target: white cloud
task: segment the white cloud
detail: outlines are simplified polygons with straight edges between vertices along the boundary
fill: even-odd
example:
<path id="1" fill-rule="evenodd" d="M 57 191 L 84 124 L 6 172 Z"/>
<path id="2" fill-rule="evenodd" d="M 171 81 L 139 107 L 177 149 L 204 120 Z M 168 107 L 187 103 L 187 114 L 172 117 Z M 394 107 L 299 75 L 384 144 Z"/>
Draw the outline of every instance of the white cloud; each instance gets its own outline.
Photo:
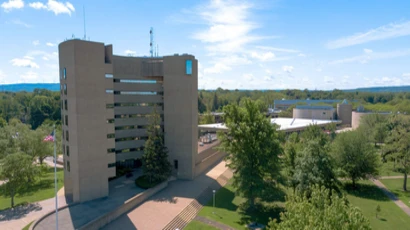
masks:
<path id="1" fill-rule="evenodd" d="M 318 72 L 322 72 L 322 69 L 321 68 L 317 68 L 316 71 Z"/>
<path id="2" fill-rule="evenodd" d="M 49 53 L 44 51 L 38 50 L 33 50 L 35 51 L 30 51 L 25 55 L 27 56 L 34 57 L 41 56 L 43 60 L 51 60 L 56 61 L 58 57 L 58 53 L 56 52 Z"/>
<path id="3" fill-rule="evenodd" d="M 355 62 L 362 63 L 362 64 L 367 63 L 372 60 L 388 59 L 393 58 L 401 57 L 410 55 L 410 49 L 406 50 L 399 50 L 387 52 L 375 52 L 367 53 L 363 55 L 360 55 L 348 58 L 337 60 L 329 62 L 329 64 L 339 64 Z"/>
<path id="4" fill-rule="evenodd" d="M 274 53 L 270 52 L 261 53 L 253 52 L 251 53 L 251 57 L 257 59 L 261 61 L 269 61 L 274 59 L 275 57 Z"/>
<path id="5" fill-rule="evenodd" d="M 388 86 L 386 85 L 393 86 L 399 86 L 404 84 L 408 84 L 408 82 L 403 82 L 403 80 L 397 77 L 382 77 L 380 78 L 371 78 L 373 79 L 368 78 L 364 78 L 367 82 L 367 86 Z"/>
<path id="6" fill-rule="evenodd" d="M 401 76 L 406 77 L 410 77 L 410 73 L 403 73 L 403 75 Z"/>
<path id="7" fill-rule="evenodd" d="M 49 1 L 45 4 L 44 4 L 40 2 L 34 2 L 29 4 L 30 7 L 38 10 L 43 9 L 48 11 L 52 11 L 55 15 L 62 14 L 69 14 L 71 17 L 71 13 L 75 12 L 75 9 L 73 5 L 69 2 L 65 2 L 65 3 L 54 0 L 47 0 Z"/>
<path id="8" fill-rule="evenodd" d="M 205 74 L 210 73 L 208 74 L 222 73 L 224 71 L 231 70 L 232 68 L 228 66 L 221 63 L 217 63 L 215 64 L 211 67 L 203 69 Z"/>
<path id="9" fill-rule="evenodd" d="M 282 67 L 282 69 L 284 72 L 291 73 L 294 69 L 294 67 L 292 66 L 286 66 L 286 65 Z"/>
<path id="10" fill-rule="evenodd" d="M 22 58 L 27 59 L 34 60 L 34 58 L 30 56 L 25 56 Z"/>
<path id="11" fill-rule="evenodd" d="M 373 50 L 369 49 L 364 49 L 364 51 L 363 49 L 364 53 L 368 54 L 373 52 Z"/>
<path id="12" fill-rule="evenodd" d="M 26 58 L 16 58 L 9 61 L 11 62 L 13 66 L 23 67 L 34 68 L 39 68 L 38 64 L 31 60 L 32 59 Z"/>
<path id="13" fill-rule="evenodd" d="M 300 57 L 306 57 L 306 54 L 300 53 L 297 55 Z"/>
<path id="14" fill-rule="evenodd" d="M 3 2 L 0 6 L 0 7 L 4 9 L 5 12 L 8 12 L 14 9 L 20 9 L 24 7 L 24 2 L 21 0 L 10 0 L 6 2 Z"/>
<path id="15" fill-rule="evenodd" d="M 124 53 L 129 56 L 135 56 L 136 55 L 136 51 L 130 50 L 125 50 Z"/>
<path id="16" fill-rule="evenodd" d="M 46 45 L 52 47 L 54 47 L 56 44 L 55 43 L 47 42 Z"/>
<path id="17" fill-rule="evenodd" d="M 19 25 L 27 28 L 31 28 L 33 26 L 20 20 L 16 19 L 17 20 L 13 20 L 10 22 L 16 25 Z"/>
<path id="18" fill-rule="evenodd" d="M 39 40 L 36 40 L 31 43 L 35 46 L 36 46 L 40 44 Z"/>
<path id="19" fill-rule="evenodd" d="M 30 71 L 29 71 L 21 75 L 20 76 L 20 81 L 26 83 L 39 82 L 39 77 L 37 73 Z"/>
<path id="20" fill-rule="evenodd" d="M 248 74 L 250 73 L 246 74 L 243 74 L 243 78 L 247 81 L 254 81 L 255 79 L 253 74 Z"/>
<path id="21" fill-rule="evenodd" d="M 333 84 L 334 82 L 334 78 L 333 77 L 325 76 L 324 78 L 324 82 L 327 84 Z"/>
<path id="22" fill-rule="evenodd" d="M 5 73 L 1 70 L 0 71 L 0 80 L 3 81 L 4 81 L 5 76 L 6 77 Z"/>
<path id="23" fill-rule="evenodd" d="M 273 77 L 271 76 L 264 76 L 263 80 L 264 79 L 266 81 L 272 81 L 273 79 Z"/>
<path id="24" fill-rule="evenodd" d="M 255 47 L 259 49 L 266 50 L 280 52 L 292 53 L 296 53 L 300 52 L 299 50 L 289 49 L 279 48 L 267 46 L 257 46 Z"/>
<path id="25" fill-rule="evenodd" d="M 410 21 L 399 23 L 393 23 L 376 28 L 365 32 L 359 33 L 349 36 L 340 38 L 336 40 L 328 42 L 325 46 L 330 49 L 334 49 L 351 46 L 361 44 L 367 43 L 372 41 L 383 40 L 398 37 L 410 35 Z"/>

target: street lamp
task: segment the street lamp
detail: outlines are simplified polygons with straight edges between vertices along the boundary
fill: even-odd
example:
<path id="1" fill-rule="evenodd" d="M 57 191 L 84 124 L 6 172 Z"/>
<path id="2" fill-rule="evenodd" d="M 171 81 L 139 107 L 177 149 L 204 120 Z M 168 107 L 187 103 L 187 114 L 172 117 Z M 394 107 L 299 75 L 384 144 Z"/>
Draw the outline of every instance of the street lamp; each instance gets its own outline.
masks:
<path id="1" fill-rule="evenodd" d="M 216 190 L 213 190 L 213 211 L 214 209 L 213 214 L 215 214 L 215 196 Z"/>

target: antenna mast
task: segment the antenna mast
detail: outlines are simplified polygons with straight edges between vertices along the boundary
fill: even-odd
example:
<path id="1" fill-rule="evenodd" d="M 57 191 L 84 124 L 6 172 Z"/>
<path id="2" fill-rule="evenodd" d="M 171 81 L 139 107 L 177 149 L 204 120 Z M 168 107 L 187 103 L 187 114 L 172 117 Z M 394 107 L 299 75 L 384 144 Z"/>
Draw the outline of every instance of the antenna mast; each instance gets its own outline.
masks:
<path id="1" fill-rule="evenodd" d="M 151 27 L 150 32 L 150 54 L 152 58 L 154 55 L 153 46 L 154 48 L 154 31 L 153 27 Z"/>
<path id="2" fill-rule="evenodd" d="M 83 5 L 83 12 L 84 26 L 84 39 L 85 41 L 87 37 L 86 36 L 86 25 L 85 12 L 85 8 Z"/>

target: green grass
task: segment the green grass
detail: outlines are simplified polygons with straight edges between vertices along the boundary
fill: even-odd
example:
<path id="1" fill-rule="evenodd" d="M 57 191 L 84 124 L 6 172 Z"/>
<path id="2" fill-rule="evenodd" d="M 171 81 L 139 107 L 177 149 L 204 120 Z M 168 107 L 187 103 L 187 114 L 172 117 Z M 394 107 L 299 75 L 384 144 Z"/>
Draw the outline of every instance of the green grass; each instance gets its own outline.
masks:
<path id="1" fill-rule="evenodd" d="M 257 206 L 257 208 L 253 210 L 246 209 L 240 206 L 246 201 L 244 198 L 235 195 L 235 190 L 229 182 L 225 187 L 221 188 L 216 194 L 215 209 L 213 207 L 213 202 L 212 200 L 200 211 L 199 216 L 203 216 L 209 219 L 226 224 L 236 229 L 246 229 L 246 224 L 257 222 L 265 225 L 269 222 L 269 218 L 278 218 L 281 211 L 283 211 L 285 193 L 284 189 L 278 190 L 272 194 L 271 198 L 272 202 Z"/>
<path id="2" fill-rule="evenodd" d="M 201 222 L 194 220 L 190 222 L 184 229 L 185 230 L 218 230 L 218 228 L 213 227 Z"/>
<path id="3" fill-rule="evenodd" d="M 34 221 L 31 222 L 25 226 L 22 230 L 28 230 L 31 225 Z"/>
<path id="4" fill-rule="evenodd" d="M 410 198 L 410 186 L 406 186 L 409 191 L 403 191 L 403 182 L 404 178 L 400 178 L 402 179 L 386 179 L 380 180 L 382 183 L 404 203 L 408 206 L 410 207 L 410 202 L 409 204 Z M 410 178 L 407 179 L 408 182 L 406 183 L 410 183 Z"/>
<path id="5" fill-rule="evenodd" d="M 48 168 L 46 173 L 39 178 L 32 184 L 28 185 L 22 189 L 17 194 L 14 199 L 15 206 L 26 203 L 31 203 L 47 199 L 54 197 L 54 168 Z M 0 211 L 11 207 L 11 199 L 9 195 L 5 191 L 3 184 L 0 188 Z M 63 180 L 64 176 L 63 173 L 63 169 L 57 169 L 58 189 L 62 187 L 64 183 Z"/>
<path id="6" fill-rule="evenodd" d="M 379 189 L 370 181 L 361 181 L 358 188 L 355 190 L 347 189 L 346 191 L 348 200 L 352 203 L 351 204 L 359 208 L 362 212 L 369 220 L 371 225 L 374 230 L 380 230 L 395 229 L 393 230 L 409 229 L 410 223 L 410 217 L 408 216 L 393 202 Z M 377 205 L 380 205 L 381 211 L 378 218 L 376 218 L 376 209 Z"/>
<path id="7" fill-rule="evenodd" d="M 401 176 L 404 174 L 399 172 L 398 171 L 399 166 L 400 165 L 396 164 L 396 169 L 394 169 L 394 162 L 390 161 L 386 161 L 388 162 L 382 163 L 380 170 L 380 176 Z"/>

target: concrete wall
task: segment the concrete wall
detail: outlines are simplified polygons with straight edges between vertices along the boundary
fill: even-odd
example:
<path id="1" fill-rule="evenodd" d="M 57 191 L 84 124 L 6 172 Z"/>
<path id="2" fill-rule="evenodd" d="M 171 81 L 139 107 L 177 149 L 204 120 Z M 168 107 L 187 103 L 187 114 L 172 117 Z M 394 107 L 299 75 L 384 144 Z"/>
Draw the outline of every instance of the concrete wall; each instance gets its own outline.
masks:
<path id="1" fill-rule="evenodd" d="M 217 148 L 220 144 L 216 144 L 216 145 L 209 148 L 197 154 L 195 163 L 197 164 L 202 161 L 206 158 L 212 155 L 216 152 L 218 151 Z"/>
<path id="2" fill-rule="evenodd" d="M 195 159 L 197 154 L 198 142 L 198 96 L 197 61 L 192 55 L 184 55 L 182 56 L 170 56 L 164 57 L 164 78 L 163 82 L 164 90 L 164 116 L 165 144 L 169 151 L 169 158 L 174 169 L 174 174 L 181 179 L 193 179 L 195 175 Z M 185 66 L 186 60 L 192 60 L 192 74 L 188 76 L 185 72 Z M 178 161 L 178 169 L 175 169 L 175 161 Z"/>
<path id="3" fill-rule="evenodd" d="M 361 120 L 362 118 L 363 117 L 374 114 L 378 114 L 382 116 L 387 116 L 391 114 L 392 113 L 381 113 L 365 112 L 361 112 L 353 111 L 352 114 L 352 129 L 357 129 L 360 125 Z"/>
<path id="4" fill-rule="evenodd" d="M 335 114 L 335 110 L 334 109 L 330 110 L 314 109 L 302 109 L 294 108 L 293 111 L 293 118 L 304 119 L 326 120 L 330 120 L 334 119 Z"/>
<path id="5" fill-rule="evenodd" d="M 341 125 L 347 125 L 351 126 L 352 124 L 352 105 L 350 104 L 337 104 L 337 119 L 342 121 Z"/>
<path id="6" fill-rule="evenodd" d="M 195 177 L 198 176 L 203 173 L 208 169 L 209 169 L 213 166 L 221 161 L 226 155 L 226 153 L 225 152 L 217 151 L 215 152 L 206 158 L 199 162 L 195 165 Z"/>
<path id="7" fill-rule="evenodd" d="M 110 70 L 111 66 L 105 63 L 105 47 L 103 43 L 91 42 L 79 40 L 70 40 L 64 42 L 59 45 L 59 62 L 61 70 L 66 69 L 66 79 L 61 78 L 60 83 L 62 86 L 67 85 L 67 95 L 63 92 L 62 98 L 64 104 L 67 99 L 68 109 L 62 109 L 62 117 L 68 116 L 68 125 L 64 121 L 63 130 L 65 137 L 63 143 L 66 147 L 69 146 L 69 156 L 64 153 L 65 171 L 65 189 L 66 195 L 72 198 L 74 202 L 80 202 L 103 197 L 108 195 L 108 179 L 113 173 L 107 169 L 109 163 L 115 162 L 115 158 L 114 154 L 107 154 L 107 149 L 113 143 L 107 142 L 107 135 L 113 128 L 110 129 L 105 120 L 111 117 L 111 112 L 106 110 L 106 104 L 112 102 L 112 97 L 107 97 L 106 92 L 107 82 L 105 78 L 105 72 Z M 67 164 L 70 164 L 70 171 L 68 171 Z M 67 133 L 69 137 L 67 141 Z"/>
<path id="8" fill-rule="evenodd" d="M 128 200 L 122 205 L 116 209 L 95 219 L 94 220 L 79 228 L 79 230 L 96 230 L 100 229 L 111 222 L 118 218 L 120 216 L 130 211 L 140 204 L 142 203 L 155 194 L 162 190 L 168 186 L 168 181 L 164 182 L 137 195 L 133 197 Z M 144 218 L 142 215 L 140 218 Z"/>

